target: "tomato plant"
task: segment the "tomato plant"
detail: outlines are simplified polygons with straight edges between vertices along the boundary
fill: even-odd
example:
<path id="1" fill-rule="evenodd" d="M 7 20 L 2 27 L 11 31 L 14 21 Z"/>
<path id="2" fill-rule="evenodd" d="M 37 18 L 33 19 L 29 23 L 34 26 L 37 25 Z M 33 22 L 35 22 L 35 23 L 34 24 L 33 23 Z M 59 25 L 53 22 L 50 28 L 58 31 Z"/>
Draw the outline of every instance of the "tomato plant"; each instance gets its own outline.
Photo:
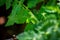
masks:
<path id="1" fill-rule="evenodd" d="M 9 16 L 8 16 L 8 20 L 5 26 L 7 27 L 8 26 L 14 25 L 15 22 L 16 24 L 23 24 L 26 23 L 26 26 L 25 26 L 24 32 L 23 32 L 19 34 L 16 37 L 18 40 L 60 40 L 60 31 L 59 30 L 60 30 L 60 5 L 58 4 L 57 0 L 15 0 L 13 1 L 13 0 L 0 0 L 0 6 L 1 6 L 5 4 L 6 5 L 6 10 L 8 10 L 9 8 L 12 7 L 12 10 Z M 38 7 L 39 7 L 38 10 L 36 9 L 37 4 L 39 4 Z M 59 0 L 58 1 L 59 1 Z M 40 4 L 39 3 L 40 3 Z M 20 28 L 21 29 L 21 28 Z"/>

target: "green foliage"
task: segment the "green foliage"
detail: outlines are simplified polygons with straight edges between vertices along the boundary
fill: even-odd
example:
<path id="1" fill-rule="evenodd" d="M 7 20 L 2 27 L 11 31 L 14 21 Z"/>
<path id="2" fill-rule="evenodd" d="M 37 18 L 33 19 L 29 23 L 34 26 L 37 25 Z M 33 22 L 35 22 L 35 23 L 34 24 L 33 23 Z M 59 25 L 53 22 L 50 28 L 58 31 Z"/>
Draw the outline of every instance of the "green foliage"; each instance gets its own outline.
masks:
<path id="1" fill-rule="evenodd" d="M 38 10 L 33 10 L 33 12 L 36 17 L 39 21 L 40 22 L 35 23 L 37 24 L 31 24 L 29 27 L 29 24 L 27 28 L 26 26 L 26 29 L 24 33 L 17 35 L 17 38 L 20 40 L 60 40 L 60 31 L 59 33 L 60 25 L 60 21 L 59 23 L 60 18 L 57 16 L 60 16 L 60 11 L 58 10 L 60 10 L 58 6 L 53 6 L 51 5 L 47 6 L 49 5 L 44 6 L 44 5 L 39 9 L 41 10 L 36 11 Z M 32 26 L 33 25 L 34 28 L 32 29 L 33 28 L 30 26 Z M 31 29 L 29 29 L 30 27 L 31 27 L 31 28 Z M 50 1 L 50 3 L 51 3 L 51 2 Z"/>
<path id="2" fill-rule="evenodd" d="M 13 0 L 6 0 L 6 9 L 9 9 L 11 5 L 12 1 Z"/>
<path id="3" fill-rule="evenodd" d="M 28 17 L 29 17 L 28 12 L 20 3 L 19 5 L 15 5 L 12 11 L 12 12 L 8 18 L 11 19 L 7 21 L 9 22 L 6 24 L 7 26 L 12 25 L 15 23 L 19 24 L 23 24 Z M 23 16 L 23 14 L 24 14 L 24 15 Z M 12 23 L 12 21 L 13 21 L 13 22 Z M 12 24 L 9 24 L 10 23 Z"/>
<path id="4" fill-rule="evenodd" d="M 39 10 L 36 10 L 36 9 L 30 10 L 32 8 L 36 7 L 37 3 L 42 2 L 42 1 L 45 2 L 45 0 L 27 0 L 27 6 L 26 6 L 23 4 L 25 0 L 20 0 L 18 1 L 18 0 L 14 0 L 14 1 L 10 0 L 8 1 L 9 0 L 3 1 L 3 0 L 0 1 L 0 6 L 2 6 L 5 3 L 6 4 L 6 10 L 8 10 L 12 6 L 12 11 L 11 14 L 8 16 L 8 22 L 7 22 L 6 26 L 14 25 L 15 22 L 16 24 L 24 24 L 26 22 L 27 25 L 26 25 L 25 29 L 23 33 L 17 35 L 16 37 L 17 37 L 18 40 L 60 40 L 60 31 L 59 30 L 60 30 L 60 9 L 59 6 L 57 5 L 56 0 L 49 0 L 47 3 L 47 4 L 42 3 L 42 6 L 39 8 Z M 11 2 L 13 2 L 11 3 Z M 8 3 L 8 4 L 7 4 Z M 30 9 L 29 8 L 30 8 Z"/>
<path id="5" fill-rule="evenodd" d="M 56 6 L 57 0 L 48 0 L 50 1 L 46 4 L 52 6 Z"/>
<path id="6" fill-rule="evenodd" d="M 30 8 L 35 7 L 37 3 L 44 1 L 42 0 L 28 0 L 27 7 Z"/>
<path id="7" fill-rule="evenodd" d="M 0 6 L 5 5 L 3 4 L 7 1 L 5 0 L 0 0 Z"/>
<path id="8" fill-rule="evenodd" d="M 31 23 L 30 23 L 26 25 L 25 31 L 29 31 L 34 29 L 34 25 Z"/>
<path id="9" fill-rule="evenodd" d="M 5 3 L 6 5 L 6 10 L 8 10 L 11 6 L 12 8 L 12 12 L 11 13 L 8 17 L 9 20 L 8 21 L 6 25 L 7 26 L 13 25 L 14 23 L 21 24 L 26 23 L 24 22 L 28 23 L 28 21 L 34 23 L 39 20 L 36 19 L 38 18 L 35 18 L 34 14 L 28 9 L 29 8 L 22 3 L 26 0 L 16 0 L 12 1 L 14 0 L 8 0 L 10 1 L 7 0 L 3 1 L 1 0 L 1 5 L 2 7 L 2 2 L 4 2 L 3 6 Z"/>
<path id="10" fill-rule="evenodd" d="M 44 18 L 40 19 L 39 23 L 33 24 L 32 24 L 29 26 L 28 24 L 28 26 L 24 33 L 17 35 L 17 38 L 20 40 L 60 40 L 60 30 L 59 32 L 60 26 L 60 20 L 59 22 L 60 18 L 59 19 L 57 15 L 60 15 L 59 11 L 57 10 L 60 10 L 56 8 L 58 7 L 48 6 L 42 6 L 42 8 L 40 9 L 37 15 L 41 15 L 42 16 L 36 18 L 40 18 L 42 17 Z M 40 11 L 40 10 L 44 9 L 44 11 Z M 32 29 L 33 28 L 30 26 L 32 26 L 33 25 L 34 28 Z M 30 27 L 31 27 L 31 28 L 31 29 L 29 29 Z M 51 7 L 51 8 L 50 9 L 50 7 Z M 56 10 L 55 11 L 55 9 L 56 9 Z M 48 10 L 50 11 L 47 11 Z M 52 11 L 53 11 L 53 12 L 52 13 Z"/>

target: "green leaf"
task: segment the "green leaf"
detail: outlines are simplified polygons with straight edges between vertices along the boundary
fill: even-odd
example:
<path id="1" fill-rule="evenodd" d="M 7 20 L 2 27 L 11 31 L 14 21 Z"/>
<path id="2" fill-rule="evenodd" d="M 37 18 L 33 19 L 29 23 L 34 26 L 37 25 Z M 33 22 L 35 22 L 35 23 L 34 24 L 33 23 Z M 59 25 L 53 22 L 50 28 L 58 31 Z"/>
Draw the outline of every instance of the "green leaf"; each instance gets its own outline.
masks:
<path id="1" fill-rule="evenodd" d="M 3 4 L 7 1 L 5 0 L 0 0 L 0 6 L 5 5 Z"/>
<path id="2" fill-rule="evenodd" d="M 20 3 L 19 5 L 15 5 L 12 10 L 12 12 L 8 18 L 9 20 L 8 19 L 7 26 L 10 26 L 8 22 L 10 22 L 11 25 L 12 23 L 13 22 L 8 21 L 11 20 L 12 21 L 13 20 L 14 21 L 13 24 L 15 23 L 20 24 L 26 23 L 25 22 L 28 17 L 29 17 L 28 10 L 26 10 Z M 12 17 L 12 18 L 11 19 L 11 17 Z"/>
<path id="3" fill-rule="evenodd" d="M 13 0 L 6 0 L 6 9 L 9 9 L 11 7 L 9 6 L 13 6 L 11 5 L 12 1 Z"/>
<path id="4" fill-rule="evenodd" d="M 12 18 L 8 20 L 8 24 L 7 22 L 5 26 L 9 26 L 14 24 L 14 21 L 13 16 Z"/>
<path id="5" fill-rule="evenodd" d="M 30 24 L 27 24 L 25 30 L 23 31 L 29 31 L 34 29 L 34 25 L 32 23 L 28 23 Z"/>
<path id="6" fill-rule="evenodd" d="M 49 0 L 47 4 L 49 6 L 56 6 L 57 2 L 56 4 L 57 0 Z"/>
<path id="7" fill-rule="evenodd" d="M 45 0 L 28 0 L 27 7 L 30 8 L 35 7 L 37 3 L 44 1 Z"/>
<path id="8" fill-rule="evenodd" d="M 25 0 L 19 0 L 23 3 Z"/>

